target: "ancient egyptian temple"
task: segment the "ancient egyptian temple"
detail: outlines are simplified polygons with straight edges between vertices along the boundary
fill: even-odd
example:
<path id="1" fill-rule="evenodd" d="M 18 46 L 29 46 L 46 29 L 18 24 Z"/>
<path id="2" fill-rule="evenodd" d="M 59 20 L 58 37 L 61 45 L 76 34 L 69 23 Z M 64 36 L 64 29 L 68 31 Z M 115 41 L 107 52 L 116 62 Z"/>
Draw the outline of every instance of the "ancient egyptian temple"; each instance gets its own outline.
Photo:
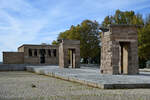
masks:
<path id="1" fill-rule="evenodd" d="M 138 66 L 138 45 L 137 26 L 135 25 L 110 25 L 106 28 L 102 27 L 99 28 L 102 30 L 101 39 L 101 61 L 100 70 L 101 74 L 115 74 L 113 75 L 122 74 L 137 74 L 139 73 Z M 70 68 L 68 67 L 76 68 L 80 68 L 80 41 L 78 40 L 60 40 L 58 45 L 28 45 L 30 44 L 20 46 L 18 49 L 18 52 L 3 52 L 3 63 L 6 64 L 44 64 L 55 65 L 59 65 L 60 68 Z"/>
<path id="2" fill-rule="evenodd" d="M 106 28 L 100 28 L 103 32 L 101 35 L 102 38 L 101 39 L 102 42 L 101 47 L 101 63 L 100 70 L 102 74 L 137 74 L 139 73 L 138 66 L 138 41 L 137 30 L 137 26 L 135 25 L 110 25 Z"/>

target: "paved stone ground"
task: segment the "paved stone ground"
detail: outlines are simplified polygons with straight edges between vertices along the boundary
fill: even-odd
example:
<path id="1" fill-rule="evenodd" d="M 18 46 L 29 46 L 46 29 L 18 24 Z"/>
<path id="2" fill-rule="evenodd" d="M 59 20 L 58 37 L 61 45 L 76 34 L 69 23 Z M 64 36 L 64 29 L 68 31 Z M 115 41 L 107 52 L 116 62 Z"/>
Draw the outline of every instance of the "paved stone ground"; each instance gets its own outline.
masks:
<path id="1" fill-rule="evenodd" d="M 27 70 L 42 74 L 53 76 L 60 76 L 64 78 L 64 79 L 73 80 L 71 79 L 79 80 L 79 82 L 86 84 L 91 83 L 88 85 L 92 84 L 94 87 L 107 88 L 140 88 L 150 88 L 150 72 L 140 72 L 140 74 L 138 75 L 104 75 L 100 74 L 99 69 L 95 67 L 95 68 L 86 67 L 82 67 L 79 69 L 70 69 L 72 68 L 66 69 L 68 68 L 62 69 L 57 66 L 29 66 L 28 65 Z"/>
<path id="2" fill-rule="evenodd" d="M 0 72 L 0 100 L 150 100 L 150 89 L 127 89 L 109 90 L 105 90 L 96 88 L 88 87 L 88 86 L 70 82 L 42 75 L 38 75 L 33 73 L 18 71 L 20 72 Z M 34 84 L 37 87 L 33 87 Z"/>

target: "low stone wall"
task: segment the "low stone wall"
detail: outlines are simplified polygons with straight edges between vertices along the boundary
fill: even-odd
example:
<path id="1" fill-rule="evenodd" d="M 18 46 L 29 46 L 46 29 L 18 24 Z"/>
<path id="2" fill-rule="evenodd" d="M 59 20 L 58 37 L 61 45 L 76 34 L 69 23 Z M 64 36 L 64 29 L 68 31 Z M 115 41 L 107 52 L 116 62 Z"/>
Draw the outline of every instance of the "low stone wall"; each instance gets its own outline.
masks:
<path id="1" fill-rule="evenodd" d="M 94 67 L 98 68 L 101 66 L 98 64 L 80 64 L 81 67 L 89 67 L 96 68 Z"/>
<path id="2" fill-rule="evenodd" d="M 24 64 L 0 64 L 0 71 L 25 71 L 25 69 L 26 65 Z"/>
<path id="3" fill-rule="evenodd" d="M 3 64 L 24 64 L 24 53 L 22 52 L 3 52 Z"/>
<path id="4" fill-rule="evenodd" d="M 49 64 L 0 64 L 0 71 L 26 71 L 26 67 L 29 66 L 50 66 Z M 51 65 L 51 67 L 52 66 L 54 65 Z M 54 66 L 56 66 L 55 64 Z"/>
<path id="5" fill-rule="evenodd" d="M 52 66 L 54 65 L 44 64 L 0 64 L 0 71 L 25 71 L 26 70 L 26 66 Z M 99 65 L 97 64 L 80 64 L 81 67 L 88 67 L 95 68 L 99 68 Z M 55 64 L 54 66 L 56 66 Z M 57 66 L 58 66 L 58 65 L 57 64 Z"/>

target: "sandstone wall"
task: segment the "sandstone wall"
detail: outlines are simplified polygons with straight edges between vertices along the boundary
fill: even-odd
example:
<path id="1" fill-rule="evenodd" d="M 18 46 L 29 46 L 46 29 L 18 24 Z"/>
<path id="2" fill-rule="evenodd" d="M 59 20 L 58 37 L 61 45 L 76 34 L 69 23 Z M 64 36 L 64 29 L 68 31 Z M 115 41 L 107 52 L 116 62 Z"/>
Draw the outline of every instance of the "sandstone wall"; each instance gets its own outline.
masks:
<path id="1" fill-rule="evenodd" d="M 76 40 L 62 40 L 62 43 L 60 43 L 59 50 L 59 66 L 62 68 L 67 68 L 71 65 L 69 65 L 69 60 L 68 51 L 71 50 L 75 50 L 74 56 L 75 55 L 74 57 L 76 58 L 73 60 L 74 66 L 74 68 L 80 68 L 80 41 Z"/>
<path id="2" fill-rule="evenodd" d="M 102 35 L 102 39 L 101 56 L 101 73 L 106 74 L 138 74 L 139 70 L 138 69 L 138 43 L 137 41 L 138 39 L 136 26 L 132 25 L 110 25 L 108 31 L 103 33 Z M 124 44 L 128 44 L 128 52 L 127 50 L 128 57 L 127 55 L 125 56 L 127 57 L 123 56 L 124 58 L 122 58 L 121 59 L 121 55 L 126 55 L 124 54 L 126 53 L 121 53 L 121 46 L 122 42 Z M 126 67 L 128 68 L 123 68 L 123 73 L 122 70 L 122 66 L 128 66 Z M 124 65 L 120 65 L 122 64 L 122 59 L 125 61 L 123 64 Z M 128 63 L 126 64 L 125 62 L 126 62 Z"/>
<path id="3" fill-rule="evenodd" d="M 46 50 L 45 51 L 45 63 L 43 64 L 58 65 L 59 61 L 59 53 L 58 46 L 52 45 L 25 45 L 22 47 L 24 51 L 24 63 L 27 64 L 41 64 L 40 61 L 40 56 L 41 58 L 40 51 L 42 49 Z M 32 51 L 32 56 L 29 56 L 29 49 L 33 50 Z M 37 56 L 34 55 L 34 50 L 37 50 Z M 48 50 L 51 50 L 51 56 L 48 55 Z M 54 50 L 56 50 L 56 56 L 54 56 L 53 51 Z"/>
<path id="4" fill-rule="evenodd" d="M 6 64 L 23 64 L 24 62 L 24 53 L 22 52 L 3 52 L 3 63 Z"/>

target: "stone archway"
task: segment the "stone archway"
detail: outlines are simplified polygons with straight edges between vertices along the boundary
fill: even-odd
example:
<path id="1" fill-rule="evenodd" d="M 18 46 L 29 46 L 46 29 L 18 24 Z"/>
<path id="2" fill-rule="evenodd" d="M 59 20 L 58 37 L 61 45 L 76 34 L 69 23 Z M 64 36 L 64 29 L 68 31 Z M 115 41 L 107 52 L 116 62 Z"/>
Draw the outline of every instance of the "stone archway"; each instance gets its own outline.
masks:
<path id="1" fill-rule="evenodd" d="M 102 40 L 101 53 L 101 64 L 100 69 L 102 74 L 137 74 L 139 73 L 138 64 L 138 45 L 137 26 L 135 25 L 109 25 L 107 29 L 100 28 L 103 32 L 101 42 Z"/>
<path id="2" fill-rule="evenodd" d="M 59 66 L 62 68 L 69 68 L 70 65 L 71 67 L 72 68 L 80 68 L 80 41 L 76 40 L 60 40 L 59 51 Z"/>
<path id="3" fill-rule="evenodd" d="M 129 65 L 129 62 L 128 64 L 129 60 L 132 60 L 129 58 L 130 48 L 130 42 L 120 42 L 120 50 L 121 48 L 120 53 L 120 58 L 121 60 L 119 68 L 119 73 L 122 74 L 128 74 L 129 70 L 128 72 L 129 67 L 128 69 Z"/>
<path id="4" fill-rule="evenodd" d="M 40 49 L 40 64 L 45 64 L 45 53 L 46 53 L 45 49 Z"/>

